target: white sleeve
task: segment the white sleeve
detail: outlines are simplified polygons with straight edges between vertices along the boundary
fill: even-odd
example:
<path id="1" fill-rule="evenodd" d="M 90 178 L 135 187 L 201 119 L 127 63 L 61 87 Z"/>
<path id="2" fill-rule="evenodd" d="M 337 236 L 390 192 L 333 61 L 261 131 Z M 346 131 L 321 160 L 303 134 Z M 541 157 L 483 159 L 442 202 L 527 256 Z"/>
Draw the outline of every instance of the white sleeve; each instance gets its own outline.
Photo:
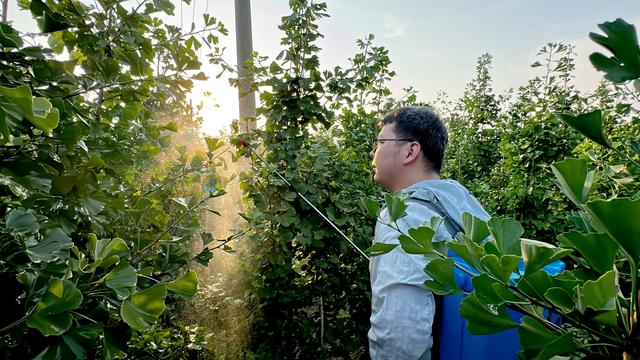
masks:
<path id="1" fill-rule="evenodd" d="M 387 254 L 372 258 L 370 266 L 372 293 L 372 305 L 371 328 L 368 335 L 372 359 L 417 359 L 432 347 L 432 327 L 435 310 L 433 294 L 422 285 L 427 278 L 425 271 L 426 261 L 422 255 L 410 255 L 398 247 Z M 429 214 L 429 210 L 422 206 L 410 204 L 408 215 L 398 221 L 398 225 L 405 233 L 409 228 L 419 226 L 436 214 Z M 376 242 L 398 243 L 398 232 L 379 222 L 376 226 Z"/>

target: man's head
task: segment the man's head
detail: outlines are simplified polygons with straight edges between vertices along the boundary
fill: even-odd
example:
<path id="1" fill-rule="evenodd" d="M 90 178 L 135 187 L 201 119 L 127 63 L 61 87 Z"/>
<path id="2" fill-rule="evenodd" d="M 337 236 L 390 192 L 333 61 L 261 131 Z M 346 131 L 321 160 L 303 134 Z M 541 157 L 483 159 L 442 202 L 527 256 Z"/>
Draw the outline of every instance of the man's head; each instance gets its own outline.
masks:
<path id="1" fill-rule="evenodd" d="M 377 148 L 374 152 L 374 165 L 376 169 L 374 180 L 390 190 L 397 191 L 418 181 L 430 178 L 439 178 L 448 139 L 447 130 L 439 116 L 430 110 L 420 107 L 403 107 L 394 110 L 385 115 L 381 123 L 382 128 L 376 142 Z"/>

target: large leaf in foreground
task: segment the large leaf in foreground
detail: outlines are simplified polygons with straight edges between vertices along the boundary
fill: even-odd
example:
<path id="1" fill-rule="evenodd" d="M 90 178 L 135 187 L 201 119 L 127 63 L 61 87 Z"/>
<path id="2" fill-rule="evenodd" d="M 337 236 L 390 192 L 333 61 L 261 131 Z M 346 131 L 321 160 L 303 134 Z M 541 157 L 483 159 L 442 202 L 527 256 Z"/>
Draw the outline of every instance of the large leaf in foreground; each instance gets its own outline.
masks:
<path id="1" fill-rule="evenodd" d="M 520 239 L 524 231 L 520 223 L 513 219 L 505 218 L 491 218 L 487 223 L 488 228 L 495 242 L 497 247 L 502 255 L 514 255 L 521 256 Z"/>
<path id="2" fill-rule="evenodd" d="M 135 287 L 137 283 L 137 274 L 134 268 L 128 262 L 122 261 L 104 277 L 105 285 L 115 291 L 119 300 L 127 299 L 135 290 Z"/>
<path id="3" fill-rule="evenodd" d="M 17 87 L 8 87 L 0 86 L 0 93 L 11 103 L 19 108 L 21 115 L 39 129 L 47 132 L 57 127 L 60 117 L 59 110 L 52 106 L 51 102 L 45 98 L 32 96 L 31 88 L 26 85 L 21 85 Z"/>
<path id="4" fill-rule="evenodd" d="M 556 247 L 550 244 L 539 241 L 527 239 L 521 239 L 521 244 L 522 254 L 525 266 L 525 274 L 529 274 L 533 273 L 547 265 L 570 254 L 573 250 L 569 249 L 565 249 Z"/>
<path id="5" fill-rule="evenodd" d="M 556 117 L 579 132 L 586 137 L 600 145 L 610 149 L 614 149 L 603 131 L 601 110 L 598 109 L 591 112 L 577 115 L 575 115 L 568 113 L 560 113 L 556 115 Z"/>
<path id="6" fill-rule="evenodd" d="M 612 22 L 605 22 L 598 25 L 605 35 L 590 33 L 589 35 L 592 40 L 608 49 L 614 56 L 608 57 L 601 53 L 594 53 L 590 55 L 590 59 L 595 68 L 606 73 L 605 78 L 614 82 L 623 82 L 635 79 L 640 77 L 640 50 L 635 27 L 621 19 L 617 19 Z"/>
<path id="7" fill-rule="evenodd" d="M 121 255 L 129 251 L 129 248 L 124 240 L 120 238 L 106 239 L 102 239 L 98 240 L 95 234 L 90 234 L 88 238 L 88 246 L 91 253 L 94 259 L 105 259 L 110 257 L 114 255 Z"/>
<path id="8" fill-rule="evenodd" d="M 379 215 L 380 207 L 379 203 L 373 199 L 367 198 L 364 200 L 364 204 L 368 214 L 372 219 L 377 219 Z"/>
<path id="9" fill-rule="evenodd" d="M 396 194 L 385 194 L 385 201 L 388 213 L 390 219 L 394 222 L 406 215 L 406 210 L 408 206 L 405 201 L 402 197 L 402 195 Z"/>
<path id="10" fill-rule="evenodd" d="M 468 212 L 464 212 L 461 216 L 465 233 L 474 243 L 479 243 L 489 236 L 490 232 L 486 222 L 482 220 L 474 215 Z"/>
<path id="11" fill-rule="evenodd" d="M 72 316 L 68 311 L 78 308 L 82 302 L 83 297 L 81 293 L 71 281 L 55 278 L 51 278 L 46 292 L 34 310 L 27 319 L 27 326 L 37 329 L 46 336 L 51 335 L 61 335 L 71 327 L 72 320 Z"/>
<path id="12" fill-rule="evenodd" d="M 612 269 L 617 251 L 618 251 L 618 246 L 608 235 L 604 234 L 591 233 L 585 235 L 575 231 L 562 234 L 557 237 L 560 242 L 578 250 L 586 260 L 588 264 L 600 273 L 604 273 Z"/>
<path id="13" fill-rule="evenodd" d="M 20 35 L 10 26 L 4 23 L 0 23 L 0 43 L 3 47 L 7 47 L 7 48 L 11 47 L 16 48 L 22 47 L 23 43 Z"/>
<path id="14" fill-rule="evenodd" d="M 592 224 L 596 230 L 607 233 L 613 240 L 617 242 L 624 252 L 630 256 L 632 261 L 636 263 L 640 260 L 640 199 L 632 200 L 628 198 L 616 198 L 618 199 L 592 201 L 587 203 L 587 208 L 592 218 Z"/>
<path id="15" fill-rule="evenodd" d="M 481 304 L 474 293 L 470 293 L 460 304 L 460 315 L 468 320 L 468 329 L 471 334 L 476 335 L 481 335 L 497 333 L 517 326 L 517 324 L 509 318 L 505 305 L 486 307 Z"/>
<path id="16" fill-rule="evenodd" d="M 428 254 L 433 252 L 432 243 L 432 239 L 435 232 L 432 228 L 425 226 L 421 226 L 421 227 L 409 229 L 409 237 L 403 234 L 398 237 L 401 246 L 406 253 L 413 254 Z"/>
<path id="17" fill-rule="evenodd" d="M 481 257 L 481 263 L 486 270 L 492 275 L 503 282 L 507 282 L 512 274 L 516 269 L 521 259 L 521 256 L 511 255 L 505 255 L 499 258 L 493 254 L 489 254 Z"/>
<path id="18" fill-rule="evenodd" d="M 399 245 L 400 244 L 388 244 L 380 242 L 377 242 L 365 250 L 365 251 L 370 257 L 383 255 L 391 251 Z"/>
<path id="19" fill-rule="evenodd" d="M 574 351 L 576 347 L 573 341 L 570 333 L 562 335 L 553 332 L 531 317 L 524 316 L 518 329 L 518 336 L 519 342 L 522 348 L 522 354 L 527 358 L 534 358 L 542 360 L 546 360 L 556 355 L 565 354 Z"/>
<path id="20" fill-rule="evenodd" d="M 616 284 L 616 277 L 615 270 L 611 270 L 594 281 L 586 281 L 583 286 L 578 286 L 577 289 L 578 301 L 576 306 L 579 311 L 584 312 L 588 308 L 598 311 L 603 311 L 614 310 L 616 307 L 616 300 L 619 290 L 618 286 Z"/>
<path id="21" fill-rule="evenodd" d="M 196 273 L 193 271 L 188 271 L 185 275 L 178 279 L 171 282 L 167 283 L 167 289 L 175 293 L 184 299 L 188 300 L 192 299 L 197 292 L 198 284 L 198 279 Z"/>
<path id="22" fill-rule="evenodd" d="M 458 294 L 462 292 L 457 285 L 454 279 L 454 260 L 450 257 L 445 259 L 435 259 L 429 262 L 429 264 L 425 266 L 425 271 L 432 279 L 424 281 L 424 285 L 433 292 L 438 295 Z"/>
<path id="23" fill-rule="evenodd" d="M 122 318 L 131 328 L 139 330 L 145 330 L 149 328 L 151 323 L 156 322 L 164 310 L 165 306 L 164 300 L 167 294 L 166 284 L 159 284 L 134 294 L 127 299 L 123 301 L 120 312 Z"/>
<path id="24" fill-rule="evenodd" d="M 40 226 L 35 216 L 31 213 L 23 210 L 18 209 L 14 209 L 9 212 L 6 218 L 5 223 L 5 228 L 17 232 L 34 232 L 39 230 Z"/>
<path id="25" fill-rule="evenodd" d="M 65 260 L 69 258 L 69 251 L 73 245 L 71 238 L 64 233 L 61 228 L 47 229 L 42 241 L 27 247 L 27 253 L 31 260 L 35 262 L 39 262 L 43 261 L 48 262 L 57 259 Z"/>
<path id="26" fill-rule="evenodd" d="M 573 202 L 578 206 L 582 205 L 588 200 L 588 196 L 594 181 L 594 170 L 588 170 L 586 159 L 566 159 L 551 165 L 552 170 L 556 178 L 556 183 L 562 192 Z"/>
<path id="27" fill-rule="evenodd" d="M 504 303 L 504 299 L 496 293 L 493 285 L 500 285 L 500 282 L 496 280 L 486 273 L 482 273 L 472 278 L 472 283 L 475 295 L 478 301 L 485 306 L 496 306 L 500 305 Z"/>

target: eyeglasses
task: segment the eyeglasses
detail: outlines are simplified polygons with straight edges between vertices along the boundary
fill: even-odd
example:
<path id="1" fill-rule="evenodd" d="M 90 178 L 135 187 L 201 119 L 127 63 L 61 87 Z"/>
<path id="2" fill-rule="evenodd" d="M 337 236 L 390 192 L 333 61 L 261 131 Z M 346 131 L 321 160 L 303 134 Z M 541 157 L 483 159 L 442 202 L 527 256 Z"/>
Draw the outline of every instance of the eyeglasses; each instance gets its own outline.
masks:
<path id="1" fill-rule="evenodd" d="M 390 141 L 401 142 L 399 141 L 406 142 L 411 142 L 415 140 L 411 139 L 401 139 L 381 138 L 376 138 L 378 139 L 374 139 L 372 143 L 372 151 L 375 152 L 380 143 L 384 143 L 386 141 Z"/>

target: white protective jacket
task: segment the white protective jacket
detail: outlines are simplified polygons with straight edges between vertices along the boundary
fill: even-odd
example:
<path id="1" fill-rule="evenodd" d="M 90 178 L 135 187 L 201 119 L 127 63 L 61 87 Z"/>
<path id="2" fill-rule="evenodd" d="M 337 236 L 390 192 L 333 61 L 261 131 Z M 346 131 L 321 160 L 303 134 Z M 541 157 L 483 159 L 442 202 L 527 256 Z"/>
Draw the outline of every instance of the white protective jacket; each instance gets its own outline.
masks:
<path id="1" fill-rule="evenodd" d="M 369 267 L 372 293 L 372 302 L 371 327 L 368 333 L 371 358 L 376 360 L 387 359 L 429 359 L 433 340 L 431 335 L 435 309 L 433 294 L 422 285 L 428 277 L 424 271 L 427 262 L 422 255 L 411 255 L 404 252 L 399 246 L 389 253 L 371 258 Z M 406 233 L 408 229 L 422 225 L 434 216 L 447 217 L 462 227 L 461 216 L 462 212 L 469 212 L 486 221 L 490 217 L 475 198 L 460 184 L 454 180 L 423 180 L 401 191 L 409 196 L 406 216 L 397 222 L 401 230 Z M 387 211 L 384 208 L 376 225 L 374 241 L 397 245 L 399 233 L 384 224 L 389 222 Z M 433 237 L 433 241 L 442 241 L 450 239 L 455 235 L 448 232 L 443 223 Z"/>

